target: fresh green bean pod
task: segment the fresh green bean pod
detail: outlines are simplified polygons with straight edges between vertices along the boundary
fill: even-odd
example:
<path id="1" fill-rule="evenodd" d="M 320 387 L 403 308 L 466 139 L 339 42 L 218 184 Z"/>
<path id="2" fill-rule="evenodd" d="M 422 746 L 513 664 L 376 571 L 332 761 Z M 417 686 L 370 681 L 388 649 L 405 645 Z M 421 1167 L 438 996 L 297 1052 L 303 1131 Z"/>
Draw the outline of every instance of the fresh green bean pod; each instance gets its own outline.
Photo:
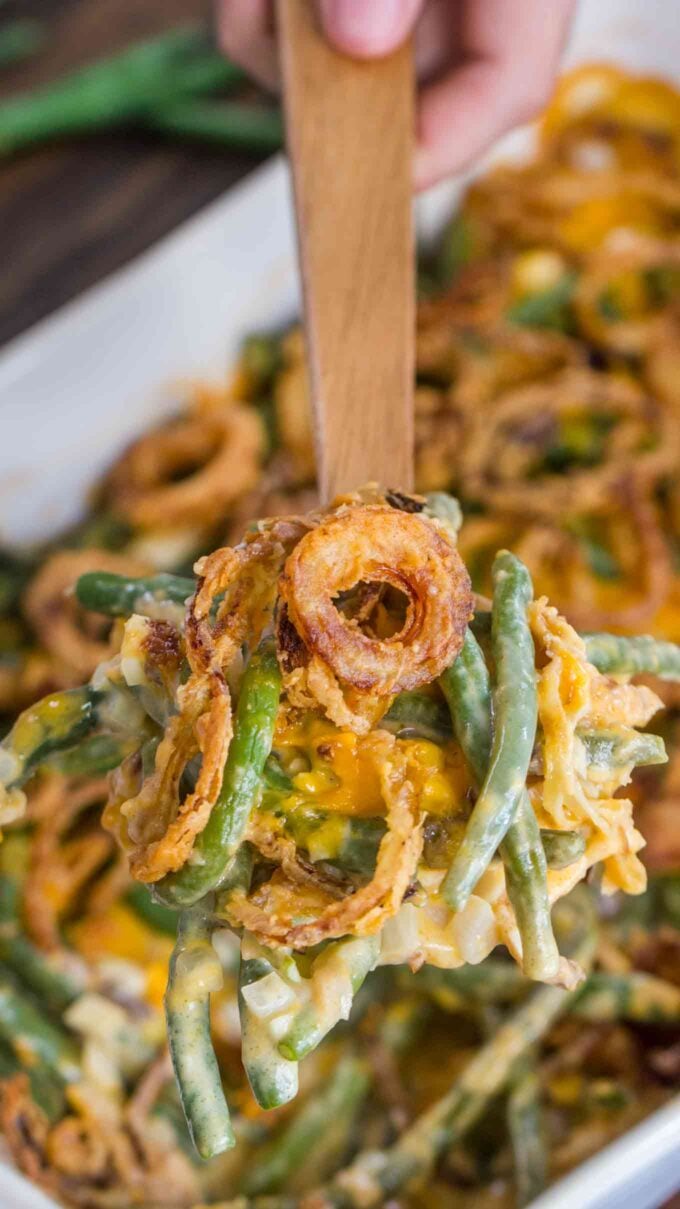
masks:
<path id="1" fill-rule="evenodd" d="M 577 735 L 585 748 L 588 765 L 598 768 L 611 769 L 629 765 L 639 767 L 666 763 L 668 759 L 663 739 L 657 735 L 649 733 L 641 733 L 630 727 L 623 727 L 588 731 L 578 730 Z"/>
<path id="2" fill-rule="evenodd" d="M 290 1183 L 303 1168 L 306 1179 L 322 1179 L 331 1170 L 346 1148 L 349 1132 L 364 1101 L 369 1085 L 369 1073 L 366 1063 L 353 1056 L 347 1056 L 339 1062 L 325 1086 L 311 1093 L 291 1122 L 283 1127 L 273 1139 L 256 1152 L 241 1183 L 242 1191 L 250 1196 L 276 1192 Z"/>
<path id="3" fill-rule="evenodd" d="M 546 858 L 537 821 L 523 785 L 515 816 L 503 840 L 501 849 L 505 868 L 507 888 L 522 939 L 524 972 L 531 978 L 547 979 L 556 975 L 559 959 L 552 929 L 546 877 Z M 481 786 L 486 785 L 494 749 L 499 750 L 496 741 L 491 739 L 492 713 L 490 679 L 483 653 L 472 632 L 467 630 L 460 655 L 440 679 L 440 685 L 449 706 L 454 731 L 475 780 Z M 495 809 L 495 790 L 483 809 L 482 824 L 488 831 L 488 811 Z M 461 852 L 460 848 L 444 883 L 445 898 L 453 870 L 460 868 L 464 876 L 467 870 L 457 865 Z M 479 798 L 464 837 L 464 845 L 479 806 Z M 466 883 L 469 893 L 481 874 L 481 870 Z M 513 711 L 505 697 L 498 704 L 509 712 Z M 504 646 L 498 653 L 508 662 L 508 653 Z M 513 670 L 505 667 L 505 675 Z M 507 774 L 501 765 L 501 775 Z"/>
<path id="4" fill-rule="evenodd" d="M 582 856 L 586 847 L 586 838 L 583 830 L 564 831 L 548 829 L 541 829 L 540 835 L 547 865 L 553 869 L 559 869 L 567 867 L 572 864 Z"/>
<path id="5" fill-rule="evenodd" d="M 223 57 L 209 42 L 202 30 L 187 27 L 170 31 L 154 39 L 138 43 L 117 54 L 75 71 L 33 92 L 12 97 L 0 104 L 0 155 L 8 155 L 25 147 L 48 139 L 116 126 L 142 116 L 151 108 L 184 97 L 198 95 L 235 84 L 243 78 L 242 71 Z"/>
<path id="6" fill-rule="evenodd" d="M 507 1105 L 507 1121 L 513 1156 L 517 1207 L 521 1209 L 532 1201 L 546 1188 L 548 1168 L 541 1101 L 541 1086 L 534 1060 L 528 1054 L 510 1084 Z"/>
<path id="7" fill-rule="evenodd" d="M 318 1193 L 319 1203 L 326 1209 L 373 1209 L 396 1195 L 409 1183 L 426 1179 L 439 1156 L 466 1135 L 483 1114 L 489 1102 L 507 1086 L 519 1062 L 541 1038 L 557 1017 L 567 1010 L 578 992 L 569 992 L 555 986 L 546 985 L 535 989 L 473 1057 L 449 1092 L 427 1110 L 386 1150 L 364 1152 Z M 587 970 L 592 963 L 596 947 L 595 915 L 587 893 L 571 895 L 559 905 L 564 947 L 570 957 Z"/>
<path id="8" fill-rule="evenodd" d="M 290 1029 L 279 1043 L 279 1052 L 288 1059 L 299 1061 L 315 1049 L 341 1019 L 346 1018 L 348 998 L 353 998 L 376 963 L 381 949 L 379 936 L 347 937 L 329 944 L 314 961 L 312 969 L 310 1002 L 299 1010 Z M 338 995 L 314 995 L 314 986 L 323 987 L 325 982 L 338 987 Z"/>
<path id="9" fill-rule="evenodd" d="M 258 153 L 272 153 L 283 145 L 283 121 L 279 109 L 250 103 L 186 99 L 178 101 L 168 102 L 150 109 L 143 115 L 143 125 L 168 135 Z"/>
<path id="10" fill-rule="evenodd" d="M 271 1109 L 287 1103 L 298 1094 L 298 1065 L 280 1054 L 276 1042 L 272 1037 L 266 1020 L 261 1019 L 249 1008 L 244 989 L 276 972 L 268 956 L 267 950 L 246 933 L 242 941 L 242 953 L 239 974 L 239 1011 L 241 1023 L 241 1052 L 244 1068 L 257 1103 L 264 1109 Z"/>
<path id="11" fill-rule="evenodd" d="M 44 760 L 55 753 L 75 745 L 93 728 L 97 721 L 97 707 L 102 695 L 86 686 L 50 694 L 21 713 L 0 746 L 0 784 L 9 790 L 21 786 Z"/>
<path id="12" fill-rule="evenodd" d="M 613 675 L 625 675 L 652 674 L 663 680 L 680 681 L 680 645 L 656 639 L 650 636 L 634 636 L 626 637 L 602 633 L 584 634 L 587 658 L 600 672 Z"/>
<path id="13" fill-rule="evenodd" d="M 255 806 L 261 789 L 265 762 L 270 753 L 279 702 L 281 679 L 274 643 L 266 639 L 249 660 L 241 686 L 234 727 L 220 792 L 205 829 L 198 837 L 194 847 L 195 861 L 184 866 L 179 872 L 167 876 L 155 887 L 155 896 L 168 905 L 192 905 L 210 891 L 220 886 L 241 843 L 252 810 Z"/>
<path id="14" fill-rule="evenodd" d="M 496 672 L 496 682 L 493 698 L 494 730 L 488 769 L 464 836 L 444 883 L 444 896 L 454 911 L 462 909 L 479 879 L 486 869 L 514 820 L 522 797 L 534 743 L 537 719 L 537 698 L 534 648 L 527 617 L 527 608 L 533 596 L 532 580 L 523 564 L 506 550 L 496 554 L 493 566 L 494 594 L 492 641 Z"/>
<path id="15" fill-rule="evenodd" d="M 234 1146 L 235 1139 L 210 1032 L 210 993 L 221 985 L 222 971 L 210 939 L 209 913 L 213 903 L 208 899 L 205 903 L 182 913 L 179 918 L 177 941 L 171 958 L 165 1006 L 169 1046 L 181 1100 L 189 1129 L 197 1151 L 203 1159 L 209 1159 Z"/>
<path id="16" fill-rule="evenodd" d="M 13 1048 L 23 1063 L 39 1062 L 66 1082 L 77 1080 L 80 1076 L 77 1048 L 66 1032 L 43 1015 L 37 1003 L 25 994 L 8 970 L 0 968 L 0 1038 Z"/>
<path id="17" fill-rule="evenodd" d="M 642 971 L 632 971 L 624 973 L 612 973 L 604 971 L 594 971 L 573 1003 L 572 1010 L 576 1015 L 594 1022 L 624 1020 L 640 1023 L 679 1025 L 680 1021 L 680 987 Z"/>

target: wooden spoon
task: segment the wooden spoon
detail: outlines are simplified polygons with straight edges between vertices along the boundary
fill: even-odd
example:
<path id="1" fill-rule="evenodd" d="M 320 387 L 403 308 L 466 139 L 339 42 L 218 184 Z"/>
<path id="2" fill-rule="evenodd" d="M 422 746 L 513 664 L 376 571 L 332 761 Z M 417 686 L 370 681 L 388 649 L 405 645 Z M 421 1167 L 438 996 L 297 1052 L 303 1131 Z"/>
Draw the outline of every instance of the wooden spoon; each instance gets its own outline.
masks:
<path id="1" fill-rule="evenodd" d="M 370 481 L 410 490 L 413 479 L 413 402 L 415 295 L 415 266 L 412 215 L 413 73 L 411 49 L 408 44 L 386 59 L 360 63 L 331 49 L 318 28 L 311 0 L 277 0 L 289 156 L 292 166 L 308 351 L 315 422 L 320 489 L 323 501 Z"/>

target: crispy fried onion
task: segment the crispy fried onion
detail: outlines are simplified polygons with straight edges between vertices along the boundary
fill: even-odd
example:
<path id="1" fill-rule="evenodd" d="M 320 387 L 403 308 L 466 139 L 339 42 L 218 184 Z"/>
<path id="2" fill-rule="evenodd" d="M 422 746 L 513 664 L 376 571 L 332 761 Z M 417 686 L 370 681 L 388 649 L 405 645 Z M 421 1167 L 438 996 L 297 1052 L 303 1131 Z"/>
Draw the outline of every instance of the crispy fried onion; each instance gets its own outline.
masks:
<path id="1" fill-rule="evenodd" d="M 373 718 L 359 717 L 343 694 L 348 689 L 370 700 L 373 707 L 392 694 L 433 681 L 459 652 L 472 608 L 471 584 L 462 560 L 437 524 L 421 516 L 378 504 L 342 507 L 303 537 L 288 558 L 279 582 L 280 604 L 278 626 L 279 653 L 289 695 L 304 687 L 335 723 L 367 731 Z M 395 636 L 381 639 L 364 632 L 355 621 L 342 614 L 336 605 L 337 597 L 362 583 L 389 585 L 407 598 L 404 626 Z"/>
<path id="2" fill-rule="evenodd" d="M 164 426 L 141 437 L 123 454 L 109 475 L 104 491 L 112 507 L 137 527 L 166 529 L 171 526 L 216 524 L 238 498 L 257 483 L 264 446 L 264 430 L 255 409 L 230 403 L 218 407 L 206 408 L 172 420 Z"/>
<path id="3" fill-rule="evenodd" d="M 491 565 L 497 548 L 510 548 L 528 566 L 537 591 L 558 602 L 572 624 L 582 630 L 637 627 L 650 624 L 661 608 L 672 608 L 674 585 L 671 552 L 663 531 L 657 502 L 632 479 L 618 487 L 613 496 L 623 511 L 599 517 L 585 516 L 576 518 L 568 527 L 546 520 L 531 524 L 495 513 L 467 518 L 461 530 L 458 545 L 476 587 L 491 591 Z M 609 558 L 613 578 L 603 578 L 593 566 L 593 538 Z"/>
<path id="4" fill-rule="evenodd" d="M 193 1203 L 200 1195 L 199 1182 L 189 1160 L 180 1150 L 169 1126 L 147 1111 L 141 1114 L 135 1109 L 135 1097 L 123 1110 L 101 1095 L 81 1096 L 79 1112 L 67 1115 L 53 1127 L 32 1099 L 27 1075 L 19 1074 L 0 1084 L 0 1124 L 13 1161 L 34 1182 L 61 1201 L 94 1209 L 128 1209 L 131 1204 L 160 1204 L 179 1207 Z"/>
<path id="5" fill-rule="evenodd" d="M 379 847 L 375 871 L 369 883 L 339 899 L 331 889 L 320 886 L 315 896 L 317 915 L 303 923 L 293 921 L 300 918 L 300 878 L 296 874 L 283 876 L 278 872 L 248 897 L 242 892 L 235 892 L 224 909 L 232 925 L 246 927 L 264 943 L 276 946 L 291 946 L 298 950 L 311 947 L 325 940 L 348 935 L 365 935 L 377 932 L 387 920 L 397 912 L 415 872 L 422 848 L 422 836 L 417 788 L 409 777 L 407 756 L 395 738 L 385 732 L 376 732 L 366 743 L 365 751 L 374 762 L 379 775 L 383 797 L 387 807 L 386 820 L 387 829 Z"/>
<path id="6" fill-rule="evenodd" d="M 632 474 L 640 485 L 650 484 L 672 470 L 679 456 L 680 430 L 675 416 L 657 404 L 630 380 L 583 369 L 567 369 L 551 378 L 514 389 L 496 399 L 492 411 L 480 410 L 470 413 L 470 429 L 461 470 L 464 493 L 472 499 L 483 499 L 488 507 L 527 516 L 558 520 L 565 514 L 600 511 L 610 506 L 617 489 Z M 568 460 L 554 469 L 551 460 L 559 456 Z M 579 447 L 584 439 L 589 447 Z"/>
<path id="7" fill-rule="evenodd" d="M 111 778 L 109 799 L 103 817 L 104 825 L 113 832 L 129 855 L 130 869 L 135 879 L 151 883 L 180 868 L 189 857 L 197 836 L 205 827 L 218 795 L 232 734 L 231 699 L 227 681 L 243 641 L 256 642 L 263 628 L 271 621 L 278 576 L 286 551 L 276 524 L 271 532 L 254 534 L 251 539 L 235 549 L 221 549 L 197 562 L 198 583 L 188 607 L 185 631 L 185 654 L 191 672 L 185 683 L 177 685 L 164 732 L 156 751 L 153 771 L 145 778 L 141 753 L 129 758 Z M 126 626 L 122 650 L 124 671 L 128 665 L 137 667 L 136 684 L 157 680 L 158 660 L 168 647 L 154 638 L 162 624 L 133 616 Z M 191 763 L 199 764 L 193 789 L 182 798 L 182 778 Z M 130 644 L 135 646 L 138 658 L 134 659 Z M 179 636 L 175 633 L 180 661 Z M 168 671 L 162 670 L 167 684 Z"/>
<path id="8" fill-rule="evenodd" d="M 529 615 L 540 669 L 538 677 L 539 722 L 542 734 L 543 785 L 532 790 L 532 800 L 541 825 L 566 829 L 585 825 L 590 836 L 584 857 L 564 871 L 549 871 L 548 880 L 552 895 L 565 893 L 564 884 L 571 888 L 579 866 L 581 878 L 594 860 L 602 859 L 603 841 L 606 852 L 604 863 L 606 888 L 639 892 L 644 886 L 644 869 L 636 854 L 645 842 L 633 824 L 631 800 L 615 797 L 618 790 L 630 781 L 630 766 L 613 766 L 604 777 L 601 769 L 595 777 L 585 762 L 576 727 L 644 726 L 663 704 L 648 686 L 627 684 L 602 675 L 587 662 L 583 640 L 543 597 L 530 606 Z"/>
<path id="9" fill-rule="evenodd" d="M 647 275 L 656 270 L 678 272 L 680 268 L 680 245 L 653 239 L 638 232 L 625 230 L 594 258 L 581 276 L 575 293 L 574 304 L 581 327 L 588 338 L 609 351 L 629 356 L 642 354 L 664 335 L 667 307 L 645 296 L 653 292 L 644 286 Z M 621 282 L 623 291 L 634 292 L 639 313 L 618 316 L 616 301 L 616 283 Z M 609 315 L 603 311 L 603 299 L 611 299 Z"/>
<path id="10" fill-rule="evenodd" d="M 70 671 L 70 683 L 79 684 L 90 676 L 98 664 L 110 656 L 112 649 L 110 638 L 111 621 L 81 609 L 74 594 L 75 583 L 81 575 L 94 570 L 129 576 L 141 576 L 149 571 L 148 565 L 127 555 L 113 553 L 105 549 L 90 548 L 81 550 L 61 550 L 48 557 L 29 585 L 23 599 L 23 610 L 44 648 Z"/>
<path id="11" fill-rule="evenodd" d="M 84 892 L 89 893 L 119 865 L 115 845 L 99 826 L 98 811 L 107 794 L 106 779 L 84 781 L 51 774 L 42 779 L 29 795 L 28 816 L 35 825 L 30 864 L 24 885 L 23 906 L 26 927 L 32 938 L 44 949 L 55 950 L 61 946 L 60 924 L 75 907 L 82 905 Z M 88 820 L 86 816 L 92 809 L 96 813 Z"/>

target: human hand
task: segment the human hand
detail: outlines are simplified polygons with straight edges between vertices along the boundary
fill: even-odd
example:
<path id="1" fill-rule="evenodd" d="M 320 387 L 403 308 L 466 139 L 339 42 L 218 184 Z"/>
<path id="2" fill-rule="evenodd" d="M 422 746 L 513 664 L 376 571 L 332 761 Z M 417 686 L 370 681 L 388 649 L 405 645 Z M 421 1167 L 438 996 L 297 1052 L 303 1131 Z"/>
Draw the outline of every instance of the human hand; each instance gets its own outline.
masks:
<path id="1" fill-rule="evenodd" d="M 415 183 L 419 190 L 467 166 L 501 134 L 534 116 L 548 100 L 576 0 L 428 0 L 316 0 L 320 19 L 327 37 L 339 50 L 363 59 L 389 54 L 415 29 L 415 57 L 420 84 L 418 105 Z M 271 0 L 218 0 L 218 32 L 223 49 L 269 88 L 278 87 L 278 62 Z"/>

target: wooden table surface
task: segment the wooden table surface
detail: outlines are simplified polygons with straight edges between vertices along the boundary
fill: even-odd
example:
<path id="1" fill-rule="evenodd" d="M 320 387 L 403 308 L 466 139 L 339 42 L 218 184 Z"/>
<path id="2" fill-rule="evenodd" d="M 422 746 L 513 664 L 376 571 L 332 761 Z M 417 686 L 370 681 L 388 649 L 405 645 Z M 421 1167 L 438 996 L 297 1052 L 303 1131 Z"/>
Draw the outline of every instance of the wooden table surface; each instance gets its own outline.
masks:
<path id="1" fill-rule="evenodd" d="M 252 156 L 211 148 L 166 142 L 160 137 L 126 130 L 42 148 L 0 165 L 0 345 L 129 259 L 229 187 L 259 161 Z M 200 0 L 6 0 L 0 9 L 0 22 L 30 15 L 46 23 L 47 43 L 34 58 L 0 73 L 0 97 L 42 84 L 64 71 L 175 25 L 209 17 L 210 7 Z"/>

